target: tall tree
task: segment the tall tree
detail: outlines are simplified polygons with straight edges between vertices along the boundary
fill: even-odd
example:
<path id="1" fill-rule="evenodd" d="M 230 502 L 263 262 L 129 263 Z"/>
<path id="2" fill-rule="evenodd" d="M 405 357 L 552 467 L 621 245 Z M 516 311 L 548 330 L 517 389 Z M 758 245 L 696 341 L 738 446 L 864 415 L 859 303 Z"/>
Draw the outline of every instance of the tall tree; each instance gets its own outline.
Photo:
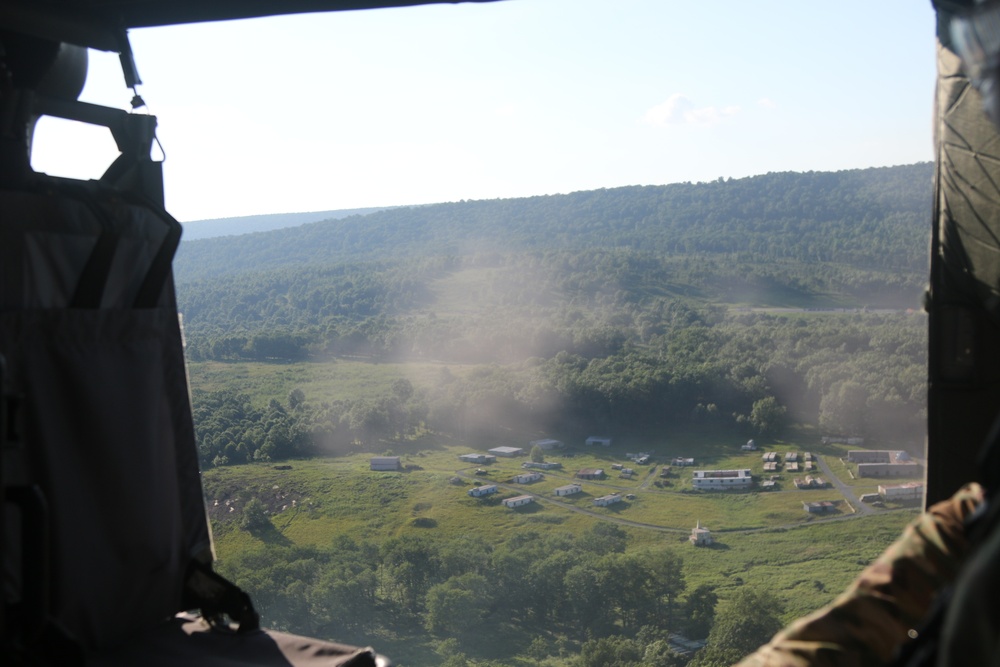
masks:
<path id="1" fill-rule="evenodd" d="M 688 594 L 683 607 L 683 615 L 684 621 L 680 630 L 691 639 L 701 639 L 707 637 L 714 625 L 716 608 L 718 597 L 715 592 L 715 588 L 711 585 L 703 584 Z"/>
<path id="2" fill-rule="evenodd" d="M 774 396 L 768 396 L 754 402 L 750 416 L 750 422 L 758 434 L 765 437 L 778 433 L 783 426 L 786 408 L 780 404 Z"/>
<path id="3" fill-rule="evenodd" d="M 708 645 L 697 654 L 689 667 L 728 667 L 734 664 L 766 642 L 783 626 L 779 616 L 783 611 L 783 606 L 776 596 L 766 591 L 745 587 L 739 589 L 729 604 L 719 613 L 708 637 Z"/>

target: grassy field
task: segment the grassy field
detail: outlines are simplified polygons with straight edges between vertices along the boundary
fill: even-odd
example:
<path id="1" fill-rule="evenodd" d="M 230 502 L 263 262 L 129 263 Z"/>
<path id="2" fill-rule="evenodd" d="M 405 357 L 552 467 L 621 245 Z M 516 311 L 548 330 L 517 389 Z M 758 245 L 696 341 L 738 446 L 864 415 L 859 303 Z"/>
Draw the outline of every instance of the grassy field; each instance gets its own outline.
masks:
<path id="1" fill-rule="evenodd" d="M 802 500 L 836 500 L 837 491 L 701 492 L 686 490 L 686 473 L 674 478 L 678 488 L 643 486 L 651 467 L 644 467 L 634 480 L 582 481 L 582 494 L 555 498 L 553 488 L 569 483 L 577 467 L 597 467 L 622 454 L 612 450 L 553 453 L 548 459 L 562 461 L 562 470 L 544 472 L 544 479 L 530 484 L 510 483 L 524 458 L 500 459 L 492 465 L 470 466 L 457 459 L 471 447 L 452 444 L 400 452 L 406 471 L 371 472 L 368 454 L 287 462 L 288 470 L 263 463 L 206 470 L 204 481 L 220 557 L 267 543 L 329 546 L 338 535 L 350 535 L 359 540 L 381 541 L 390 537 L 423 534 L 445 537 L 459 536 L 486 544 L 499 544 L 525 529 L 564 530 L 578 535 L 598 521 L 615 521 L 630 534 L 635 544 L 673 543 L 684 556 L 689 587 L 708 582 L 719 587 L 720 598 L 743 583 L 763 582 L 786 602 L 789 619 L 828 601 L 900 532 L 917 510 L 909 508 L 882 511 L 870 517 L 854 517 L 844 504 L 831 520 L 804 513 Z M 242 508 L 252 496 L 261 499 L 270 511 L 274 530 L 254 536 L 235 527 Z M 532 493 L 538 501 L 511 511 L 493 500 L 468 497 L 475 480 L 501 483 L 500 497 Z M 686 541 L 691 528 L 698 522 L 712 530 L 718 544 L 709 548 L 693 548 Z M 607 507 L 594 507 L 592 498 L 616 491 L 634 494 L 635 498 Z M 722 463 L 759 468 L 758 451 L 722 459 Z M 488 473 L 476 476 L 478 466 Z"/>
<path id="2" fill-rule="evenodd" d="M 380 535 L 405 533 L 419 514 L 421 526 L 433 525 L 445 533 L 470 531 L 485 538 L 509 531 L 529 520 L 573 524 L 586 514 L 590 520 L 604 518 L 639 524 L 663 531 L 687 532 L 699 521 L 717 531 L 755 530 L 804 525 L 819 520 L 803 510 L 803 501 L 844 500 L 836 489 L 797 490 L 791 480 L 799 474 L 779 473 L 779 491 L 740 491 L 712 492 L 692 489 L 690 469 L 674 467 L 666 478 L 659 473 L 674 455 L 715 451 L 715 455 L 696 457 L 696 467 L 723 469 L 749 468 L 756 477 L 763 474 L 761 451 L 742 451 L 735 444 L 720 445 L 716 439 L 697 441 L 698 435 L 679 438 L 649 465 L 631 463 L 620 448 L 585 447 L 581 444 L 547 453 L 546 460 L 561 463 L 561 468 L 544 471 L 542 479 L 529 484 L 514 484 L 511 477 L 521 472 L 525 457 L 499 458 L 491 464 L 471 464 L 458 460 L 460 454 L 481 452 L 493 445 L 450 440 L 427 435 L 420 439 L 372 446 L 372 454 L 399 454 L 406 472 L 373 472 L 368 469 L 369 453 L 292 462 L 292 470 L 277 470 L 266 464 L 214 469 L 205 472 L 206 488 L 218 491 L 208 500 L 215 510 L 215 501 L 228 510 L 252 489 L 258 493 L 274 491 L 269 502 L 282 533 L 295 542 L 318 543 L 339 532 L 374 531 Z M 534 505 L 517 513 L 467 497 L 467 492 L 476 481 L 501 483 L 501 497 L 528 494 L 536 497 Z M 835 449 L 821 455 L 838 477 L 844 476 L 857 493 L 874 492 L 878 484 L 870 480 L 851 480 Z M 608 507 L 595 507 L 592 499 L 612 493 L 635 496 Z M 577 480 L 574 473 L 583 468 L 602 468 L 607 475 L 601 480 Z M 572 482 L 581 482 L 583 493 L 556 498 L 552 490 Z M 790 442 L 766 444 L 763 451 L 807 451 Z M 636 471 L 630 479 L 612 468 L 615 463 Z M 853 509 L 843 502 L 834 515 L 849 516 Z M 215 519 L 226 521 L 216 508 Z"/>
<path id="3" fill-rule="evenodd" d="M 915 513 L 900 511 L 852 520 L 814 523 L 788 530 L 767 530 L 750 533 L 726 533 L 714 535 L 720 542 L 716 547 L 682 549 L 689 588 L 707 582 L 716 586 L 720 599 L 724 599 L 739 586 L 746 584 L 761 585 L 776 593 L 786 605 L 785 620 L 792 620 L 828 602 L 854 579 L 862 568 L 874 559 L 902 530 Z"/>
<path id="4" fill-rule="evenodd" d="M 323 401 L 331 401 L 364 398 L 376 398 L 386 393 L 393 380 L 406 377 L 416 387 L 432 385 L 445 370 L 459 377 L 473 367 L 453 364 L 448 365 L 428 362 L 414 363 L 379 363 L 368 361 L 338 359 L 333 361 L 285 363 L 201 361 L 188 363 L 192 389 L 207 391 L 235 390 L 248 394 L 255 405 L 264 406 L 273 398 L 284 402 L 292 389 L 301 388 L 309 401 L 321 396 Z"/>
<path id="5" fill-rule="evenodd" d="M 770 588 L 784 602 L 788 621 L 832 600 L 860 571 L 898 535 L 917 510 L 912 506 L 890 504 L 870 516 L 856 516 L 845 502 L 829 517 L 818 518 L 803 511 L 804 500 L 843 500 L 836 489 L 796 491 L 791 480 L 806 473 L 779 472 L 779 491 L 704 492 L 691 489 L 691 469 L 673 467 L 668 478 L 659 474 L 674 456 L 693 457 L 697 468 L 748 469 L 759 479 L 763 472 L 762 452 L 811 452 L 822 457 L 836 476 L 856 493 L 875 492 L 878 481 L 853 479 L 851 466 L 842 462 L 847 445 L 821 445 L 818 433 L 802 428 L 783 441 L 758 442 L 759 451 L 741 451 L 745 439 L 717 428 L 617 438 L 612 448 L 590 447 L 565 434 L 525 434 L 512 431 L 488 441 L 471 441 L 430 434 L 402 442 L 374 443 L 367 452 L 345 456 L 206 469 L 203 479 L 220 559 L 268 545 L 311 545 L 329 548 L 339 535 L 379 543 L 389 538 L 420 535 L 498 545 L 527 530 L 564 531 L 580 536 L 599 521 L 615 522 L 630 535 L 633 548 L 669 544 L 682 555 L 689 591 L 702 583 L 716 586 L 722 604 L 744 583 Z M 328 364 L 198 363 L 191 367 L 193 387 L 207 390 L 237 388 L 261 406 L 272 398 L 284 400 L 291 388 L 302 388 L 308 398 L 322 395 L 325 400 L 382 394 L 398 377 L 406 377 L 417 387 L 434 384 L 445 366 L 434 364 L 375 364 L 353 361 Z M 502 445 L 523 447 L 540 435 L 566 440 L 567 449 L 547 453 L 546 459 L 563 465 L 532 484 L 512 484 L 526 456 L 480 465 L 463 463 L 457 456 Z M 476 481 L 500 483 L 499 498 L 531 493 L 537 501 L 520 509 L 507 509 L 493 499 L 475 499 L 466 494 Z M 402 636 L 379 639 L 380 644 L 402 655 L 426 657 L 420 664 L 436 664 L 432 644 Z M 272 528 L 252 533 L 237 528 L 242 509 L 251 498 L 259 498 L 268 509 Z M 571 482 L 580 468 L 604 468 L 608 477 L 599 481 L 581 481 L 582 494 L 555 498 L 553 489 Z M 374 472 L 369 469 L 370 455 L 399 454 L 406 469 L 399 472 Z M 686 539 L 697 522 L 712 530 L 715 546 L 695 549 Z M 613 492 L 635 495 L 609 507 L 594 507 L 593 498 Z M 643 466 L 627 461 L 625 452 L 653 452 L 652 464 Z M 630 480 L 611 467 L 616 463 L 637 471 Z M 464 367 L 448 366 L 454 375 L 466 372 Z"/>

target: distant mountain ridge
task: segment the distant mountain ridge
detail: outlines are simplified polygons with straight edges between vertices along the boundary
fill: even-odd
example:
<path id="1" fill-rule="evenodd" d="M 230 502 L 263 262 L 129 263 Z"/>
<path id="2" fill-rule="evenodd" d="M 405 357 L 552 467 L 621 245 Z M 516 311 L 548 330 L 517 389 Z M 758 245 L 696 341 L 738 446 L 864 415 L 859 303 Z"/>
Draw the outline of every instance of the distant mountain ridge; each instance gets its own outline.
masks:
<path id="1" fill-rule="evenodd" d="M 708 255 L 760 262 L 836 263 L 859 269 L 915 275 L 925 271 L 931 199 L 931 163 L 832 172 L 774 173 L 746 178 L 655 186 L 635 186 L 526 198 L 471 201 L 388 209 L 267 232 L 184 242 L 174 263 L 179 282 L 274 269 L 431 256 L 435 257 L 594 249 L 630 249 L 663 257 Z"/>
<path id="2" fill-rule="evenodd" d="M 251 233 L 272 231 L 325 220 L 338 219 L 355 215 L 364 215 L 383 210 L 391 207 L 373 207 L 369 208 L 344 209 L 325 211 L 252 215 L 190 221 L 183 224 L 184 231 L 182 240 L 186 241 L 240 235 Z"/>

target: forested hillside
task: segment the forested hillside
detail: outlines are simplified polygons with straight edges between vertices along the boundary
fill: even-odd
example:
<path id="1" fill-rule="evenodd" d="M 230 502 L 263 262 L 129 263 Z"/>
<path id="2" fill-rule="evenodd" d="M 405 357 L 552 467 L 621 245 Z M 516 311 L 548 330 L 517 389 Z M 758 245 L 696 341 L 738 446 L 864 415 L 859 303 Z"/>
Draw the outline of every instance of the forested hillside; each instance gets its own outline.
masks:
<path id="1" fill-rule="evenodd" d="M 346 209 L 311 212 L 255 215 L 216 219 L 197 220 L 184 223 L 184 232 L 182 240 L 186 241 L 270 231 L 322 221 L 342 218 L 357 215 L 362 215 L 383 209 L 379 208 L 365 208 L 363 209 Z"/>
<path id="2" fill-rule="evenodd" d="M 283 231 L 184 243 L 175 265 L 181 282 L 280 267 L 434 256 L 464 257 L 552 250 L 631 249 L 661 257 L 707 254 L 753 263 L 783 261 L 830 262 L 862 270 L 916 272 L 924 270 L 932 166 L 928 163 L 909 166 L 836 172 L 782 173 L 708 183 L 629 187 L 518 199 L 471 201 L 398 209 L 311 224 Z"/>
<path id="3" fill-rule="evenodd" d="M 525 199 L 467 202 L 390 210 L 274 232 L 183 244 L 178 263 L 179 294 L 191 360 L 289 362 L 345 358 L 387 361 L 419 360 L 481 367 L 459 378 L 445 373 L 437 384 L 388 393 L 380 400 L 327 401 L 312 395 L 305 407 L 263 409 L 234 394 L 207 396 L 201 406 L 243 406 L 206 412 L 200 422 L 204 463 L 229 463 L 349 449 L 352 443 L 404 436 L 424 428 L 465 435 L 498 432 L 502 424 L 519 423 L 527 430 L 650 431 L 706 421 L 771 434 L 790 421 L 917 443 L 923 428 L 925 334 L 923 318 L 904 311 L 917 307 L 925 278 L 931 165 L 921 165 L 831 173 L 777 174 L 711 183 L 622 188 Z"/>
<path id="4" fill-rule="evenodd" d="M 461 337 L 480 340 L 498 328 L 533 328 L 543 314 L 561 332 L 585 311 L 601 328 L 624 317 L 632 329 L 641 327 L 636 312 L 655 310 L 676 299 L 756 306 L 862 306 L 908 308 L 916 306 L 925 280 L 931 166 L 925 165 L 828 173 L 778 174 L 715 183 L 623 188 L 526 199 L 467 202 L 397 209 L 267 233 L 184 243 L 176 263 L 182 309 L 198 355 L 208 359 L 235 355 L 234 343 L 219 338 L 237 336 L 240 355 L 294 358 L 325 351 L 368 354 L 403 353 L 448 358 L 456 352 L 441 347 L 455 338 L 454 324 L 426 320 L 458 313 Z"/>

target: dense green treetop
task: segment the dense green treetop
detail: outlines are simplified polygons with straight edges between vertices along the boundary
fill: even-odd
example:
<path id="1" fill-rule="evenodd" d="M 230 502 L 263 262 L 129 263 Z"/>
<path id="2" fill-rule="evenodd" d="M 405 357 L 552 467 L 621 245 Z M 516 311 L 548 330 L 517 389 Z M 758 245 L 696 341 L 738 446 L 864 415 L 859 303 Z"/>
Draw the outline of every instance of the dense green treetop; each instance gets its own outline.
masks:
<path id="1" fill-rule="evenodd" d="M 655 186 L 637 186 L 515 199 L 468 201 L 396 209 L 310 224 L 293 229 L 184 243 L 175 262 L 179 280 L 184 281 L 279 267 L 420 256 L 467 256 L 478 253 L 505 253 L 547 249 L 630 248 L 662 255 L 696 254 L 744 254 L 758 261 L 793 260 L 840 263 L 863 269 L 921 271 L 926 263 L 927 218 L 930 208 L 932 165 L 928 164 L 836 172 L 776 173 L 735 180 Z"/>

